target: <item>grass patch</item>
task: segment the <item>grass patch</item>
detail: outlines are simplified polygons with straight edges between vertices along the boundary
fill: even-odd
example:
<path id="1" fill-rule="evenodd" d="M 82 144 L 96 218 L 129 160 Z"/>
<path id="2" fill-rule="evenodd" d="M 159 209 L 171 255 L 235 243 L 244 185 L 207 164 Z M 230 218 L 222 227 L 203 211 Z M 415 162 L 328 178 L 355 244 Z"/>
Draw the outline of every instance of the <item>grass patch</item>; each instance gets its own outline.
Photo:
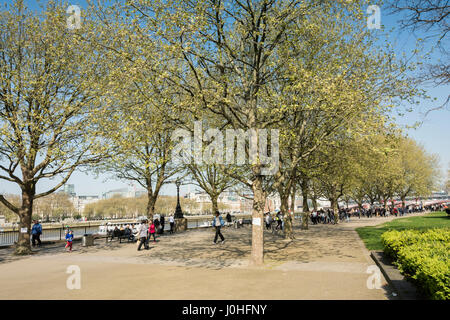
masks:
<path id="1" fill-rule="evenodd" d="M 410 229 L 424 231 L 433 228 L 450 228 L 450 219 L 445 212 L 433 212 L 422 216 L 412 217 L 396 219 L 382 224 L 378 226 L 373 226 L 357 228 L 356 230 L 360 237 L 363 241 L 368 250 L 383 250 L 384 248 L 381 239 L 381 235 L 385 232 L 391 230 L 396 230 L 400 231 Z"/>

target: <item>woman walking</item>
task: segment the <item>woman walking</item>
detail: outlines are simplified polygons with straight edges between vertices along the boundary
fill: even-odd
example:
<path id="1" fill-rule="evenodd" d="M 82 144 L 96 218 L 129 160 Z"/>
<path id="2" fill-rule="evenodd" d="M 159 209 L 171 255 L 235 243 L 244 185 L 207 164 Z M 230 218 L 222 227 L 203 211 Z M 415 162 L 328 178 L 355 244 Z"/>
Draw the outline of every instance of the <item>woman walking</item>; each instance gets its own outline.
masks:
<path id="1" fill-rule="evenodd" d="M 216 233 L 215 232 L 214 244 L 218 243 L 217 242 L 218 237 L 220 236 L 222 245 L 225 241 L 225 240 L 223 236 L 220 231 L 222 226 L 224 226 L 224 221 L 220 215 L 220 214 L 217 210 L 216 215 L 212 223 L 212 226 L 215 227 Z"/>
<path id="2" fill-rule="evenodd" d="M 156 227 L 154 222 L 153 221 L 150 225 L 148 232 L 149 230 L 149 237 L 148 241 L 150 241 L 153 235 L 154 242 L 156 242 Z"/>

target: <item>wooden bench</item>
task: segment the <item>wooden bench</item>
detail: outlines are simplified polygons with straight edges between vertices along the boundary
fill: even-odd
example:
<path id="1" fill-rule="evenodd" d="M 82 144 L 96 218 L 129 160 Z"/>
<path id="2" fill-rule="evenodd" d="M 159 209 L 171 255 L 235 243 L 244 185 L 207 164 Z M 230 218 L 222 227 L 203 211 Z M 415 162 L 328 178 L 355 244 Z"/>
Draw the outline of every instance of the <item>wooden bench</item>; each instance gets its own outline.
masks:
<path id="1" fill-rule="evenodd" d="M 137 239 L 136 238 L 132 232 L 131 234 L 125 235 L 126 234 L 118 236 L 119 240 L 119 243 L 121 243 L 122 239 L 127 239 L 127 242 L 133 242 Z"/>

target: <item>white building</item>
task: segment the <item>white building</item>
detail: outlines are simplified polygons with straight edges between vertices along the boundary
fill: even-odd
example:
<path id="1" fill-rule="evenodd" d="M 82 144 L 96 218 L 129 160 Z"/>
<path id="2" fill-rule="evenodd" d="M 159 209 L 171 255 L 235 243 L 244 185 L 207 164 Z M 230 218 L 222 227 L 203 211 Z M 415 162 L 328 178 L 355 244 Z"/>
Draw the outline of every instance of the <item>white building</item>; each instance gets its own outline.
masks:
<path id="1" fill-rule="evenodd" d="M 116 189 L 108 191 L 102 194 L 102 199 L 109 199 L 118 196 L 125 198 L 133 198 L 142 196 L 147 194 L 147 191 L 142 189 L 138 190 L 134 188 L 119 188 L 121 189 Z"/>
<path id="2" fill-rule="evenodd" d="M 84 210 L 85 206 L 91 203 L 94 203 L 100 200 L 100 197 L 95 195 L 81 195 L 72 197 L 71 196 L 71 200 L 78 214 L 82 214 Z"/>

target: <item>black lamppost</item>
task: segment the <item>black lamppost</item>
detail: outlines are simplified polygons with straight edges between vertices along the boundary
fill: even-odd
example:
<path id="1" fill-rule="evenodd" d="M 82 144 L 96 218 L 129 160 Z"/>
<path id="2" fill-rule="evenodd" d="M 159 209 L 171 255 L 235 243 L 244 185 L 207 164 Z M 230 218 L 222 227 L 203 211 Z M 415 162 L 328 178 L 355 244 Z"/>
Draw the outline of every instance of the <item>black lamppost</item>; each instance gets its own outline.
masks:
<path id="1" fill-rule="evenodd" d="M 177 187 L 177 203 L 176 210 L 174 216 L 174 218 L 183 218 L 183 214 L 180 203 L 179 191 L 181 183 L 180 179 L 179 181 L 178 179 L 175 183 Z"/>

